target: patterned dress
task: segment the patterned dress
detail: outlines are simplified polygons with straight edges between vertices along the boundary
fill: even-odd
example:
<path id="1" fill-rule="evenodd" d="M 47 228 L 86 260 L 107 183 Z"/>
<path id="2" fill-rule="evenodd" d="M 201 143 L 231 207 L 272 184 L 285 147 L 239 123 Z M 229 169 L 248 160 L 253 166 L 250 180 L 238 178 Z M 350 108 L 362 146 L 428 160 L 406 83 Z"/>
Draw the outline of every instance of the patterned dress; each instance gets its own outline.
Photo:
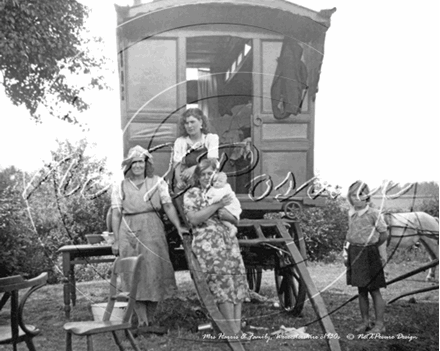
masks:
<path id="1" fill-rule="evenodd" d="M 192 228 L 194 236 L 192 244 L 192 249 L 195 254 L 203 272 L 206 273 L 208 286 L 213 295 L 217 303 L 231 302 L 235 304 L 242 302 L 248 295 L 248 286 L 246 278 L 246 273 L 237 238 L 229 236 L 229 230 L 215 214 L 206 221 Z M 185 214 L 195 211 L 199 211 L 209 205 L 203 194 L 201 189 L 194 187 L 185 193 L 184 198 L 184 208 Z"/>
<path id="2" fill-rule="evenodd" d="M 112 208 L 122 208 L 123 214 L 119 231 L 119 252 L 121 257 L 130 257 L 142 254 L 144 258 L 136 301 L 160 301 L 173 295 L 176 290 L 176 284 L 173 267 L 169 257 L 169 252 L 163 223 L 159 216 L 158 212 L 162 204 L 171 203 L 171 200 L 166 183 L 157 176 L 146 178 L 140 189 L 130 180 L 125 179 L 120 186 L 114 188 L 112 195 Z"/>

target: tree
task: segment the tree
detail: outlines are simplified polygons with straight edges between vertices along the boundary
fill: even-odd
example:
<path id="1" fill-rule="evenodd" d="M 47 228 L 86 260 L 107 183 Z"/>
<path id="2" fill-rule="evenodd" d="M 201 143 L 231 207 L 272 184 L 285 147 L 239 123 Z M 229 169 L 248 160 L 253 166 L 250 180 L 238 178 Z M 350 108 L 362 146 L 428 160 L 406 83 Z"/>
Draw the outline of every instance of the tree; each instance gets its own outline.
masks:
<path id="1" fill-rule="evenodd" d="M 89 107 L 82 96 L 85 89 L 97 87 L 101 88 L 105 87 L 103 75 L 92 75 L 93 71 L 101 66 L 106 58 L 92 55 L 90 51 L 90 41 L 98 44 L 103 41 L 99 39 L 87 40 L 85 36 L 85 23 L 88 13 L 87 7 L 75 0 L 0 0 L 0 69 L 6 94 L 15 105 L 24 104 L 36 121 L 40 120 L 40 114 L 37 110 L 40 106 L 47 108 L 49 113 L 53 115 L 57 112 L 58 105 L 69 105 L 72 109 L 56 117 L 70 122 L 79 123 L 74 115 L 75 111 L 83 111 Z M 69 82 L 68 75 L 75 75 L 88 80 L 85 84 L 82 80 L 80 85 Z"/>
<path id="2" fill-rule="evenodd" d="M 20 179 L 22 179 L 22 173 L 13 166 L 0 171 L 0 277 L 16 274 L 22 274 L 26 276 L 31 276 L 34 271 L 32 264 L 28 258 L 37 256 L 38 248 L 36 244 L 35 238 L 30 235 L 32 234 L 28 224 L 24 219 L 26 218 L 25 205 L 20 193 Z"/>
<path id="3" fill-rule="evenodd" d="M 77 244 L 85 242 L 85 234 L 98 233 L 105 230 L 105 214 L 110 204 L 109 193 L 111 181 L 110 176 L 105 167 L 106 159 L 98 159 L 90 155 L 88 151 L 91 147 L 85 139 L 73 144 L 69 141 L 59 142 L 58 148 L 52 152 L 52 162 L 43 169 L 28 182 L 23 194 L 24 198 L 28 201 L 31 216 L 33 216 L 35 224 L 42 240 L 47 241 L 47 245 L 51 245 L 57 248 L 65 244 Z"/>
<path id="4" fill-rule="evenodd" d="M 85 234 L 100 233 L 106 229 L 105 215 L 110 203 L 110 175 L 105 168 L 105 160 L 90 156 L 87 151 L 90 147 L 85 139 L 76 144 L 60 141 L 57 150 L 52 152 L 52 162 L 35 174 L 27 174 L 11 167 L 0 171 L 0 277 L 15 274 L 32 277 L 44 270 L 51 271 L 57 264 L 58 255 L 57 250 L 62 246 L 68 244 L 84 244 L 86 241 Z M 53 282 L 56 278 L 51 273 L 49 281 Z"/>

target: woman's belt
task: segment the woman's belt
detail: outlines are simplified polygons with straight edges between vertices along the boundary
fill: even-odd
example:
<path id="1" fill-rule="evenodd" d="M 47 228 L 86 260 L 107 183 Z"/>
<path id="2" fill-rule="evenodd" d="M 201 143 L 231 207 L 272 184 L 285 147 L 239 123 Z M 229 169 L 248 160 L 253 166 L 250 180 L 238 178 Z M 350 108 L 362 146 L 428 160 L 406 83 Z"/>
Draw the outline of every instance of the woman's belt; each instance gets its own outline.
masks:
<path id="1" fill-rule="evenodd" d="M 377 246 L 377 243 L 367 244 L 355 244 L 349 243 L 350 246 L 359 247 L 366 247 L 373 246 Z"/>
<path id="2" fill-rule="evenodd" d="M 138 212 L 130 213 L 123 213 L 123 216 L 130 216 L 146 213 L 157 212 L 153 209 L 151 210 Z"/>

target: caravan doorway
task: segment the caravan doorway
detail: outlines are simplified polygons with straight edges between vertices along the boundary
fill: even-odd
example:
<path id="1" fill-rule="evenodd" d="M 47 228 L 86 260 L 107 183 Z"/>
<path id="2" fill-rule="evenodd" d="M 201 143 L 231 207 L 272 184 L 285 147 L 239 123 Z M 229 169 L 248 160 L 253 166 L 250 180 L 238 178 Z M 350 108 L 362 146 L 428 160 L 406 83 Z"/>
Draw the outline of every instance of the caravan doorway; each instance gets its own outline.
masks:
<path id="1" fill-rule="evenodd" d="M 186 41 L 186 77 L 187 107 L 199 107 L 208 118 L 211 132 L 218 134 L 220 141 L 220 157 L 222 170 L 227 173 L 229 183 L 237 194 L 244 194 L 248 192 L 248 184 L 251 179 L 251 172 L 247 170 L 251 161 L 252 129 L 251 125 L 253 94 L 253 59 L 252 40 L 230 35 L 206 35 L 202 36 L 188 37 Z"/>

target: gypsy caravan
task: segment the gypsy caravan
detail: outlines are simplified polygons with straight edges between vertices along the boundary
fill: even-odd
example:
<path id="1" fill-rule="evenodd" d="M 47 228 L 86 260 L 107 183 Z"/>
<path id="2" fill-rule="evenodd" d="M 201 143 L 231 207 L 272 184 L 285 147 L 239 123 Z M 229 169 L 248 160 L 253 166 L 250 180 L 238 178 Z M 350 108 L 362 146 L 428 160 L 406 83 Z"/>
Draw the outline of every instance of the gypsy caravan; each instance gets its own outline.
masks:
<path id="1" fill-rule="evenodd" d="M 275 283 L 281 307 L 294 316 L 299 315 L 305 303 L 307 293 L 324 333 L 334 334 L 335 330 L 322 298 L 313 283 L 305 263 L 306 249 L 299 225 L 295 221 L 262 218 L 264 213 L 284 209 L 289 218 L 293 216 L 296 208 L 303 205 L 315 205 L 316 201 L 307 195 L 307 189 L 313 180 L 315 100 L 323 57 L 325 34 L 330 25 L 330 17 L 335 10 L 316 12 L 283 0 L 161 0 L 157 1 L 135 1 L 133 6 L 117 7 L 118 23 L 117 31 L 121 105 L 121 127 L 123 131 L 124 154 L 135 145 L 141 145 L 154 154 L 156 173 L 168 177 L 171 169 L 173 144 L 178 136 L 178 118 L 189 107 L 199 107 L 209 119 L 212 131 L 220 137 L 220 163 L 239 199 L 244 210 L 238 228 L 237 236 L 246 268 L 250 290 L 259 291 L 263 269 L 274 269 Z M 213 299 L 197 259 L 191 249 L 191 237 L 186 235 L 182 243 L 186 262 L 201 301 L 218 328 L 228 336 L 231 332 Z M 340 347 L 338 339 L 327 339 L 330 350 L 339 351 Z M 230 342 L 231 350 L 244 350 L 240 342 Z M 170 245 L 172 252 L 178 252 L 177 248 Z"/>
<path id="2" fill-rule="evenodd" d="M 313 182 L 314 156 L 315 102 L 323 57 L 325 37 L 333 10 L 316 12 L 283 0 L 162 0 L 158 1 L 135 1 L 132 7 L 116 7 L 118 20 L 117 32 L 121 105 L 121 127 L 123 131 L 124 155 L 132 145 L 140 144 L 154 153 L 156 170 L 161 176 L 168 173 L 171 157 L 171 148 L 178 132 L 177 119 L 187 107 L 199 107 L 208 116 L 212 131 L 219 136 L 222 167 L 228 174 L 231 185 L 236 192 L 247 217 L 258 218 L 265 212 L 282 210 L 288 204 L 314 205 L 317 200 L 307 195 L 307 188 Z"/>

